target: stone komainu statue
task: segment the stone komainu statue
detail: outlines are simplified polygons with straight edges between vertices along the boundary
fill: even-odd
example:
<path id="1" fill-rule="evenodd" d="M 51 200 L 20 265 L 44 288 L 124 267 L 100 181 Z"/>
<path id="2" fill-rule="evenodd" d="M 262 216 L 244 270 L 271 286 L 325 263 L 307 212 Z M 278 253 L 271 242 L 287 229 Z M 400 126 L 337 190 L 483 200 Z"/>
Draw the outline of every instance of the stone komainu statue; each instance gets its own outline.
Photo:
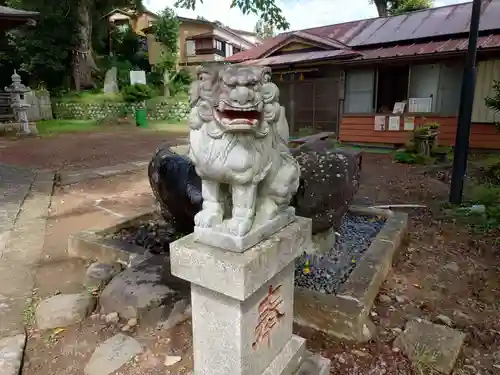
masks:
<path id="1" fill-rule="evenodd" d="M 190 128 L 190 148 L 188 157 L 177 155 L 167 147 L 158 149 L 149 166 L 149 176 L 151 187 L 165 215 L 171 215 L 178 230 L 184 233 L 192 231 L 194 223 L 202 227 L 222 226 L 230 234 L 238 236 L 246 234 L 254 224 L 270 220 L 291 203 L 299 215 L 313 218 L 313 234 L 333 226 L 337 227 L 359 185 L 361 155 L 343 150 L 332 150 L 326 141 L 307 143 L 290 151 L 288 147 L 289 131 L 284 109 L 279 103 L 279 89 L 270 81 L 271 73 L 270 68 L 238 65 L 205 67 L 198 71 L 198 79 L 191 88 L 190 99 L 192 109 L 189 118 Z"/>

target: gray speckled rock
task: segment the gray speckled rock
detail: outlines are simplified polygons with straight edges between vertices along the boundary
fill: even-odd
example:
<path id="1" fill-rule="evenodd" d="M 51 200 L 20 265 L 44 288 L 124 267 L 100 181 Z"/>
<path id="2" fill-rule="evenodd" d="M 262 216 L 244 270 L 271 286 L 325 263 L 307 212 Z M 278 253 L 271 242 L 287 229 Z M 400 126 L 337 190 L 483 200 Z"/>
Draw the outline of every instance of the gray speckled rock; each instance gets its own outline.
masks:
<path id="1" fill-rule="evenodd" d="M 91 357 L 84 369 L 85 375 L 107 375 L 112 373 L 117 370 L 129 361 L 135 356 L 143 351 L 141 345 L 134 339 L 126 335 L 119 333 L 104 342 L 97 347 Z"/>
<path id="2" fill-rule="evenodd" d="M 105 286 L 109 281 L 121 271 L 121 266 L 118 264 L 109 264 L 96 262 L 90 265 L 87 270 L 85 276 L 84 285 L 88 288 L 101 288 Z"/>
<path id="3" fill-rule="evenodd" d="M 25 334 L 21 334 L 14 336 L 0 339 L 0 375 L 18 375 L 20 372 L 21 366 L 26 340 Z"/>
<path id="4" fill-rule="evenodd" d="M 40 302 L 36 309 L 35 318 L 37 327 L 42 330 L 51 329 L 61 327 L 66 327 L 81 322 L 94 310 L 96 302 L 94 298 L 88 293 L 81 293 L 77 294 L 63 294 L 52 296 Z"/>
<path id="5" fill-rule="evenodd" d="M 105 314 L 117 312 L 122 319 L 138 318 L 141 323 L 150 321 L 155 323 L 167 317 L 176 302 L 189 296 L 190 286 L 187 282 L 179 279 L 171 275 L 168 256 L 157 255 L 129 268 L 116 276 L 104 289 L 100 298 L 101 312 Z"/>
<path id="6" fill-rule="evenodd" d="M 433 324 L 425 321 L 409 321 L 403 332 L 394 340 L 393 346 L 400 349 L 412 362 L 417 362 L 422 366 L 426 367 L 447 375 L 452 372 L 464 341 L 466 335 L 463 333 L 445 326 Z"/>
<path id="7" fill-rule="evenodd" d="M 340 228 L 341 221 L 359 187 L 361 168 L 361 152 L 347 149 L 332 149 L 327 141 L 317 141 L 310 143 L 306 143 L 297 148 L 290 150 L 301 166 L 301 185 L 297 194 L 294 199 L 293 204 L 296 208 L 296 215 L 311 218 L 313 223 L 312 230 L 313 234 L 327 230 L 332 227 L 336 229 Z"/>

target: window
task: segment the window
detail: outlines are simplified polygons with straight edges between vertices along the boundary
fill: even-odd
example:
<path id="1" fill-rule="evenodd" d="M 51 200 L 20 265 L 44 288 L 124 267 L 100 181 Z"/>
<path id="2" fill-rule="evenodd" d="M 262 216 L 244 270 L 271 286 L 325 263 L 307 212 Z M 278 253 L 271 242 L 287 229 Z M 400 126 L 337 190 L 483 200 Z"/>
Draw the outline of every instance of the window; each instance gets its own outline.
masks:
<path id="1" fill-rule="evenodd" d="M 442 115 L 457 115 L 460 96 L 461 79 L 463 67 L 459 64 L 449 63 L 439 63 L 435 64 L 431 64 L 411 65 L 409 93 L 409 98 L 432 98 L 432 105 L 431 112 L 438 113 Z"/>
<path id="2" fill-rule="evenodd" d="M 186 56 L 194 56 L 196 55 L 195 42 L 192 40 L 188 40 L 185 42 L 186 48 Z"/>
<path id="3" fill-rule="evenodd" d="M 346 72 L 345 87 L 345 92 L 344 113 L 368 113 L 373 112 L 373 103 L 374 69 L 368 70 L 354 70 Z"/>
<path id="4" fill-rule="evenodd" d="M 220 51 L 224 50 L 222 48 L 222 42 L 218 40 L 214 40 L 214 48 Z"/>
<path id="5" fill-rule="evenodd" d="M 404 66 L 396 66 L 382 67 L 378 69 L 377 92 L 376 108 L 378 113 L 392 113 L 395 103 L 407 100 L 408 96 L 408 87 L 409 65 Z"/>
<path id="6" fill-rule="evenodd" d="M 225 56 L 228 57 L 233 55 L 234 54 L 233 51 L 233 45 L 229 44 L 230 43 L 226 43 L 226 51 Z"/>

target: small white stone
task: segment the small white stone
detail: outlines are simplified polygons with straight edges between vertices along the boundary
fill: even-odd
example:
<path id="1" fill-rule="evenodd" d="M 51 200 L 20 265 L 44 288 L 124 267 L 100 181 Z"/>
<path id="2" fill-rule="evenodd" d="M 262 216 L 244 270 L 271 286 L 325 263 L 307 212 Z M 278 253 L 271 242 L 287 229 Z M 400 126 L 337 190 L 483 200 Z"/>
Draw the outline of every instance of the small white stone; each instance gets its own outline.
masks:
<path id="1" fill-rule="evenodd" d="M 132 328 L 128 325 L 125 325 L 120 329 L 124 332 L 129 332 L 131 329 Z"/>
<path id="2" fill-rule="evenodd" d="M 104 320 L 105 318 L 106 323 L 110 324 L 114 324 L 118 323 L 120 318 L 119 319 L 119 314 L 116 312 L 112 312 L 108 314 L 106 314 Z"/>
<path id="3" fill-rule="evenodd" d="M 182 357 L 178 356 L 167 356 L 164 363 L 166 367 L 167 366 L 171 366 L 181 361 L 182 359 Z"/>
<path id="4" fill-rule="evenodd" d="M 385 305 L 390 304 L 392 301 L 391 297 L 385 294 L 380 294 L 378 297 L 379 302 Z"/>
<path id="5" fill-rule="evenodd" d="M 395 298 L 396 302 L 401 304 L 405 302 L 406 300 L 407 299 L 403 296 L 395 296 Z"/>
<path id="6" fill-rule="evenodd" d="M 135 327 L 138 323 L 138 322 L 137 318 L 132 318 L 127 321 L 127 325 L 131 327 Z"/>

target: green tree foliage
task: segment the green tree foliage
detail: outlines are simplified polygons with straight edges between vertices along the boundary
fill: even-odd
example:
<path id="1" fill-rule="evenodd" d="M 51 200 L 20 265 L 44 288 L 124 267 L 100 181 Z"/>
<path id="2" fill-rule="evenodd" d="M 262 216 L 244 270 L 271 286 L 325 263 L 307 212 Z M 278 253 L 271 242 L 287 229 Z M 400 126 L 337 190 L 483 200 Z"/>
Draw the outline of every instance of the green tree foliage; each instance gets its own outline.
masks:
<path id="1" fill-rule="evenodd" d="M 175 13 L 170 7 L 166 7 L 161 13 L 159 18 L 152 25 L 153 32 L 156 38 L 163 46 L 165 50 L 163 54 L 163 59 L 161 63 L 159 63 L 159 68 L 171 72 L 175 71 L 177 62 L 178 52 L 179 22 Z"/>
<path id="2" fill-rule="evenodd" d="M 261 39 L 265 39 L 276 36 L 276 32 L 273 24 L 271 23 L 266 22 L 261 19 L 256 23 L 254 30 L 257 34 L 257 36 Z"/>
<path id="3" fill-rule="evenodd" d="M 40 12 L 36 27 L 25 27 L 11 31 L 8 35 L 10 47 L 9 52 L 9 60 L 15 64 L 23 73 L 24 78 L 27 78 L 30 85 L 41 83 L 50 88 L 55 88 L 63 85 L 65 77 L 69 77 L 72 52 L 78 43 L 77 37 L 78 19 L 77 10 L 68 3 L 57 0 L 23 0 L 12 2 L 7 1 L 7 6 L 17 6 L 27 10 L 32 10 Z"/>
<path id="4" fill-rule="evenodd" d="M 377 8 L 378 13 L 380 17 L 385 17 L 414 11 L 418 10 L 431 8 L 433 4 L 433 0 L 371 0 L 370 3 L 374 3 Z"/>
<path id="5" fill-rule="evenodd" d="M 275 0 L 232 0 L 231 8 L 239 8 L 243 14 L 252 14 L 256 15 L 266 23 L 274 24 L 278 30 L 286 30 L 291 26 L 284 17 L 280 8 L 276 5 Z M 194 10 L 198 2 L 203 4 L 203 0 L 177 0 L 175 4 L 176 7 L 181 7 Z"/>
<path id="6" fill-rule="evenodd" d="M 125 29 L 115 28 L 111 33 L 111 49 L 115 60 L 128 61 L 134 67 L 145 71 L 149 70 L 149 65 L 148 56 L 145 50 L 144 45 L 146 42 L 145 38 L 135 33 L 130 26 Z"/>
<path id="7" fill-rule="evenodd" d="M 425 9 L 431 8 L 433 4 L 432 0 L 393 0 L 388 3 L 388 9 L 389 15 L 397 15 L 409 12 Z"/>
<path id="8" fill-rule="evenodd" d="M 485 98 L 485 103 L 487 107 L 497 113 L 500 113 L 500 81 L 495 80 L 493 83 L 493 92 L 494 90 L 493 96 L 489 96 Z"/>
<path id="9" fill-rule="evenodd" d="M 485 103 L 486 107 L 490 109 L 497 114 L 500 114 L 500 81 L 496 80 L 494 81 L 493 82 L 493 95 L 485 98 Z M 500 122 L 496 122 L 497 129 L 499 129 L 500 131 Z M 499 172 L 499 176 L 500 178 L 500 174 Z"/>

